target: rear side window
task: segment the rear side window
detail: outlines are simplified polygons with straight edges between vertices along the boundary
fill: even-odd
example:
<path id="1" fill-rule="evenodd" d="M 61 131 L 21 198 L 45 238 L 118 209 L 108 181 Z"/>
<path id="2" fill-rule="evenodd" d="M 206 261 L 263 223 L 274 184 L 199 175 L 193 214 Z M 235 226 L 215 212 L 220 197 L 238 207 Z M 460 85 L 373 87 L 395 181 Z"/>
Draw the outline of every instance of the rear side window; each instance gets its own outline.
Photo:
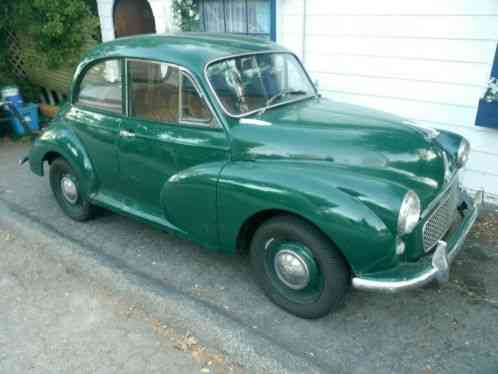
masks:
<path id="1" fill-rule="evenodd" d="M 121 60 L 107 60 L 95 64 L 87 70 L 83 78 L 80 82 L 79 90 L 76 103 L 82 106 L 122 114 L 123 112 L 122 87 Z"/>
<path id="2" fill-rule="evenodd" d="M 132 60 L 128 62 L 128 78 L 130 105 L 130 115 L 132 116 L 154 121 L 174 123 L 178 122 L 179 116 L 179 68 L 163 63 Z"/>

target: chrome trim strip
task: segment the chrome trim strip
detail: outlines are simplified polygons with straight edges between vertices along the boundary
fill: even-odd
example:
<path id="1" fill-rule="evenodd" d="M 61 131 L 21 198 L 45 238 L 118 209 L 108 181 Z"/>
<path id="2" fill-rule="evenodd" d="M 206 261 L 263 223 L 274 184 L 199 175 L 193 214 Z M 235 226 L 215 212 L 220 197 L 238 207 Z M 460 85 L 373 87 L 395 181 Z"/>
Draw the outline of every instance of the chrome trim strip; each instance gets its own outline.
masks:
<path id="1" fill-rule="evenodd" d="M 123 68 L 124 78 L 124 82 L 122 82 L 125 92 L 124 90 L 125 104 L 125 114 L 124 112 L 125 117 L 129 117 L 129 96 L 128 67 L 128 58 L 124 58 L 123 61 L 124 66 Z"/>
<path id="2" fill-rule="evenodd" d="M 267 51 L 251 52 L 232 55 L 222 57 L 211 60 L 204 65 L 204 78 L 206 81 L 219 106 L 226 115 L 233 118 L 241 118 L 247 116 L 276 107 L 280 106 L 313 98 L 319 97 L 319 94 L 309 75 L 301 61 L 294 53 L 285 50 L 279 51 L 273 51 L 269 50 Z M 309 95 L 301 98 L 267 106 L 238 115 L 233 114 L 226 110 L 213 87 L 207 73 L 208 69 L 211 64 L 225 60 L 247 56 L 259 55 L 260 54 L 289 54 L 295 57 L 305 74 L 315 93 L 314 95 Z"/>
<path id="3" fill-rule="evenodd" d="M 379 280 L 357 277 L 353 277 L 352 284 L 354 288 L 367 291 L 377 291 L 391 293 L 417 288 L 427 284 L 436 279 L 441 282 L 447 281 L 449 276 L 449 270 L 451 264 L 462 249 L 465 239 L 479 215 L 480 208 L 484 200 L 484 191 L 480 191 L 476 193 L 474 200 L 474 210 L 466 225 L 464 230 L 448 254 L 447 247 L 447 243 L 443 241 L 439 241 L 432 258 L 432 265 L 429 269 L 418 276 L 410 279 L 406 279 L 399 281 Z"/>
<path id="4" fill-rule="evenodd" d="M 269 126 L 273 125 L 271 123 L 267 121 L 261 120 L 254 118 L 241 118 L 239 121 L 240 124 L 254 125 L 261 126 Z"/>

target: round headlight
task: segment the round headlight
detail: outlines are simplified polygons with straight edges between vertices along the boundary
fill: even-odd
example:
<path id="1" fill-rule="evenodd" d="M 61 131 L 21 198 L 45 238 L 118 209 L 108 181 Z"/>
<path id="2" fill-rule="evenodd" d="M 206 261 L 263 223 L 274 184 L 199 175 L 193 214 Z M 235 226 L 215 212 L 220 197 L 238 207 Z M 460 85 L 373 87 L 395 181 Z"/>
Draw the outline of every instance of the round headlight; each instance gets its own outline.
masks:
<path id="1" fill-rule="evenodd" d="M 398 219 L 398 234 L 400 235 L 407 234 L 413 231 L 417 224 L 419 220 L 421 211 L 421 207 L 420 200 L 417 194 L 413 191 L 408 191 L 405 195 L 400 208 Z"/>
<path id="2" fill-rule="evenodd" d="M 457 158 L 457 164 L 459 168 L 463 167 L 467 162 L 469 157 L 470 151 L 470 146 L 469 142 L 465 139 L 462 139 L 460 145 L 458 149 Z"/>

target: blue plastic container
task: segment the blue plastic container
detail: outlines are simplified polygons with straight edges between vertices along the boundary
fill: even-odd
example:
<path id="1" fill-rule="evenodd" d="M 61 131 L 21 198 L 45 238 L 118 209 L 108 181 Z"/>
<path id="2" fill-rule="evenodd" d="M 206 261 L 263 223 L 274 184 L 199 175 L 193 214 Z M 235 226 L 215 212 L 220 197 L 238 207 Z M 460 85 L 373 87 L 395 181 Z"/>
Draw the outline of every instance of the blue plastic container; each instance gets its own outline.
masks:
<path id="1" fill-rule="evenodd" d="M 19 88 L 15 86 L 6 86 L 1 88 L 1 101 L 4 101 L 10 103 L 16 107 L 19 111 L 21 109 L 24 103 L 23 104 L 23 99 L 19 91 Z"/>
<path id="2" fill-rule="evenodd" d="M 479 103 L 476 118 L 476 125 L 479 126 L 494 128 L 498 128 L 498 103 L 494 102 L 488 102 L 484 99 L 481 99 Z"/>
<path id="3" fill-rule="evenodd" d="M 38 105 L 30 103 L 23 106 L 18 110 L 19 114 L 23 117 L 27 124 L 30 129 L 35 131 L 39 130 L 39 126 Z M 25 130 L 18 118 L 17 118 L 10 110 L 6 112 L 6 116 L 10 123 L 13 135 L 18 136 L 22 136 L 26 134 Z"/>

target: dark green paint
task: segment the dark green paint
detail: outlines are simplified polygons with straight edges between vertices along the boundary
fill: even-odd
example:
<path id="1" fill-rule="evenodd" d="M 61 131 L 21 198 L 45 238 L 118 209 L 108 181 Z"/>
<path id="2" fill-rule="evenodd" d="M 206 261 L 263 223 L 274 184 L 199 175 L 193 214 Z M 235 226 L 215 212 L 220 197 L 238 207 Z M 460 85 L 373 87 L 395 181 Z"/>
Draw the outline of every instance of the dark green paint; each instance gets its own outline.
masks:
<path id="1" fill-rule="evenodd" d="M 100 45 L 86 56 L 76 71 L 73 87 L 73 99 L 82 73 L 95 61 L 114 57 L 148 59 L 173 63 L 189 70 L 209 103 L 220 126 L 216 128 L 203 128 L 153 122 L 79 108 L 75 105 L 68 105 L 35 143 L 30 155 L 31 168 L 36 174 L 43 175 L 42 161 L 55 152 L 67 159 L 82 180 L 81 193 L 94 203 L 130 215 L 187 238 L 213 250 L 235 252 L 241 227 L 252 217 L 267 211 L 285 211 L 302 217 L 313 223 L 336 244 L 356 274 L 372 274 L 391 271 L 394 278 L 422 266 L 421 222 L 413 233 L 404 238 L 408 248 L 404 256 L 395 255 L 396 224 L 403 195 L 411 188 L 420 196 L 423 210 L 440 194 L 448 183 L 444 178 L 443 153 L 447 156 L 452 174 L 456 174 L 455 159 L 461 137 L 444 131 L 432 140 L 426 132 L 393 115 L 317 97 L 269 109 L 263 114 L 252 115 L 251 119 L 263 120 L 268 126 L 241 124 L 238 119 L 224 115 L 204 77 L 204 68 L 209 61 L 231 55 L 264 51 L 277 52 L 286 50 L 273 43 L 259 39 L 225 35 L 197 34 L 176 34 L 124 38 Z M 135 131 L 136 137 L 131 139 L 119 137 L 119 130 Z"/>

